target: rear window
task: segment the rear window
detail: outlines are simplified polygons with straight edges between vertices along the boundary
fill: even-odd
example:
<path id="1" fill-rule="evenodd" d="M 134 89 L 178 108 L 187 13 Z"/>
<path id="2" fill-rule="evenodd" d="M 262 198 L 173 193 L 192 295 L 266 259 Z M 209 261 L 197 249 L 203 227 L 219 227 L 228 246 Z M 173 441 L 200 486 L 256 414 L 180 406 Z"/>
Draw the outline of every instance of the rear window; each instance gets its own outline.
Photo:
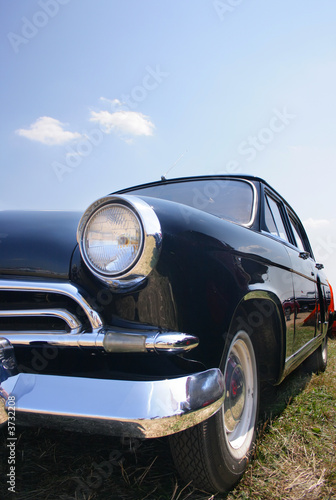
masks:
<path id="1" fill-rule="evenodd" d="M 247 225 L 252 222 L 254 201 L 254 193 L 251 183 L 241 180 L 203 180 L 187 181 L 172 183 L 162 183 L 162 185 L 158 185 L 132 190 L 132 194 L 136 194 L 158 198 L 176 202 L 198 209 L 227 220 L 243 225 Z"/>

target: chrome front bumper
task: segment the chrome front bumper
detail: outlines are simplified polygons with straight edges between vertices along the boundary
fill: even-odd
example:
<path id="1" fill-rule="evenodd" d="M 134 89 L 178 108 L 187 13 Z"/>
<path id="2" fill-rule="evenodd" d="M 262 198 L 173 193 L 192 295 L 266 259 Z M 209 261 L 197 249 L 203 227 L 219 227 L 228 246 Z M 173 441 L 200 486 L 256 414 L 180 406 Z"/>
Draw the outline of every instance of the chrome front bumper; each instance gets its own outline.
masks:
<path id="1" fill-rule="evenodd" d="M 118 436 L 149 438 L 159 437 L 175 433 L 197 424 L 213 415 L 220 407 L 224 398 L 224 384 L 222 372 L 216 368 L 186 376 L 172 379 L 149 381 L 112 380 L 36 374 L 16 373 L 13 349 L 7 339 L 2 339 L 0 343 L 1 376 L 0 399 L 0 424 L 7 421 L 7 407 L 15 402 L 16 425 L 34 425 L 59 428 L 69 430 L 80 430 L 92 433 L 101 433 Z"/>

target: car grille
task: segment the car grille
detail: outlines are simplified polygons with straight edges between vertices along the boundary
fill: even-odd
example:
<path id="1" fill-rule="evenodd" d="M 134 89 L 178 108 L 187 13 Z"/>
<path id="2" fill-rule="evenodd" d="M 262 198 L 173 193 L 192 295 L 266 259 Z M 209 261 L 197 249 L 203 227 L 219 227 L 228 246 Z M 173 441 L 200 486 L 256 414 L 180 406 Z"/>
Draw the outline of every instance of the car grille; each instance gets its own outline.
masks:
<path id="1" fill-rule="evenodd" d="M 34 339 L 52 338 L 52 335 L 71 337 L 84 332 L 91 333 L 99 331 L 103 326 L 103 322 L 97 312 L 93 310 L 84 296 L 84 292 L 70 282 L 56 281 L 44 281 L 0 279 L 0 336 L 4 336 L 14 344 L 21 344 L 26 335 L 30 340 Z"/>

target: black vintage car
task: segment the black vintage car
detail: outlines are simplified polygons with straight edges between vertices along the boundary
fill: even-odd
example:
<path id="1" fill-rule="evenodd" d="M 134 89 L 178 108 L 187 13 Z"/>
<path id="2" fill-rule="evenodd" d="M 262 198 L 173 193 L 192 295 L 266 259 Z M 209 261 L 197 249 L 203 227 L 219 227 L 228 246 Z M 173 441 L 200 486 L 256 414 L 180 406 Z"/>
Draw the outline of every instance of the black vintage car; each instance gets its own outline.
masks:
<path id="1" fill-rule="evenodd" d="M 330 291 L 320 263 L 316 263 L 303 226 L 293 210 L 278 193 L 260 178 L 236 175 L 186 178 L 160 181 L 123 190 L 97 200 L 83 214 L 58 212 L 0 212 L 0 291 L 1 421 L 6 424 L 14 404 L 17 424 L 45 426 L 138 438 L 150 438 L 170 435 L 172 453 L 178 470 L 183 477 L 206 491 L 224 491 L 230 489 L 242 475 L 255 440 L 260 382 L 278 384 L 305 359 L 314 371 L 324 371 L 327 363 L 327 334 L 333 318 L 329 311 Z"/>

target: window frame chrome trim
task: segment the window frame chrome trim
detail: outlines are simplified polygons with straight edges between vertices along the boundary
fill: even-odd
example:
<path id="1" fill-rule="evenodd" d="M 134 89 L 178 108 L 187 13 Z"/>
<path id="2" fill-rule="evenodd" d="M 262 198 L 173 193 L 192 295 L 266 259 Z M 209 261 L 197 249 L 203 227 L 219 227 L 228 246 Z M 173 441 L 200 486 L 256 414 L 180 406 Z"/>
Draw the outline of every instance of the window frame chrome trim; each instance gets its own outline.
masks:
<path id="1" fill-rule="evenodd" d="M 222 180 L 232 180 L 237 181 L 244 182 L 250 185 L 252 189 L 253 196 L 252 205 L 251 215 L 250 220 L 246 223 L 235 222 L 228 219 L 224 219 L 230 222 L 239 225 L 243 227 L 250 228 L 254 224 L 255 218 L 257 212 L 258 204 L 258 192 L 254 183 L 249 180 L 245 179 L 240 179 L 229 177 Z"/>

